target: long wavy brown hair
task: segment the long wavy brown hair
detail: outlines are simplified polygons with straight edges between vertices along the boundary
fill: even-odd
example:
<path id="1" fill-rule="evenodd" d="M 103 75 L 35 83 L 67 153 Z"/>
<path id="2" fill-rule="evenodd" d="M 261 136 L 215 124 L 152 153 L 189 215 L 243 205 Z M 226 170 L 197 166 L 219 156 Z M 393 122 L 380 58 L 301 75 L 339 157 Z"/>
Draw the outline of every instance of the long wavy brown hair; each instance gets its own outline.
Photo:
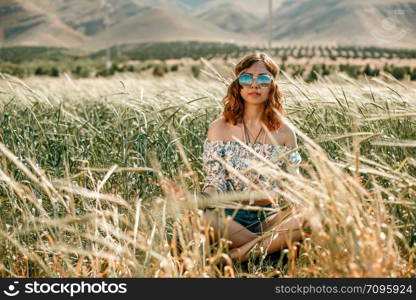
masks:
<path id="1" fill-rule="evenodd" d="M 266 126 L 268 130 L 273 131 L 279 128 L 281 124 L 281 121 L 278 114 L 273 109 L 277 110 L 281 115 L 285 115 L 285 111 L 283 105 L 283 96 L 276 82 L 278 78 L 280 70 L 277 64 L 266 54 L 262 52 L 258 52 L 256 53 L 247 55 L 238 62 L 234 70 L 235 75 L 238 76 L 241 72 L 257 62 L 263 62 L 268 70 L 273 76 L 273 81 L 270 87 L 270 90 L 268 98 L 264 103 L 265 109 L 262 115 L 261 120 Z M 226 96 L 223 99 L 224 106 L 223 115 L 225 122 L 235 125 L 243 119 L 245 105 L 240 93 L 242 87 L 240 85 L 237 77 L 228 87 Z"/>

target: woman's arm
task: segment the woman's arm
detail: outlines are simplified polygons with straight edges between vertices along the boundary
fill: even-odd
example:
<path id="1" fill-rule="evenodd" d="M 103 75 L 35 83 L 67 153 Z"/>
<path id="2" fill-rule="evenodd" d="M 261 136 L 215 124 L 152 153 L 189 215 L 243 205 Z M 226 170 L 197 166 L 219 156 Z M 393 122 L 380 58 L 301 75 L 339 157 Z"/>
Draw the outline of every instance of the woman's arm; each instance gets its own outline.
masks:
<path id="1" fill-rule="evenodd" d="M 294 148 L 288 152 L 291 152 L 285 155 L 285 159 L 279 160 L 278 164 L 283 171 L 291 173 L 300 174 L 299 165 L 301 163 L 302 159 L 298 151 L 294 151 L 292 150 L 298 147 L 295 131 L 289 126 L 286 122 L 282 131 L 282 141 L 284 146 Z M 279 182 L 274 182 L 273 187 L 280 191 L 284 191 L 285 189 L 284 184 L 289 180 L 286 178 L 281 178 Z"/>
<path id="2" fill-rule="evenodd" d="M 201 191 L 204 193 L 208 194 L 212 194 L 216 192 L 218 192 L 218 191 L 214 186 L 210 185 L 209 186 L 205 186 L 205 188 Z"/>
<path id="3" fill-rule="evenodd" d="M 284 144 L 285 146 L 294 147 L 294 148 L 298 147 L 296 135 L 294 131 L 289 125 L 285 124 L 282 131 Z M 297 151 L 292 153 L 287 156 L 287 160 L 291 168 L 294 168 L 294 170 L 298 175 L 299 173 L 299 165 L 302 159 L 300 155 Z"/>
<path id="4" fill-rule="evenodd" d="M 283 144 L 284 146 L 297 147 L 297 141 L 296 136 L 294 131 L 288 124 L 284 123 L 283 123 L 281 128 L 279 129 L 280 133 L 282 136 Z"/>
<path id="5" fill-rule="evenodd" d="M 221 156 L 218 147 L 212 144 L 204 144 L 203 157 L 203 168 L 206 175 L 204 179 L 204 184 L 202 190 L 205 193 L 226 192 L 226 171 L 224 167 L 220 161 L 215 156 Z M 216 141 L 225 139 L 223 135 L 225 131 L 225 124 L 221 118 L 211 123 L 208 130 L 207 137 L 207 141 Z"/>

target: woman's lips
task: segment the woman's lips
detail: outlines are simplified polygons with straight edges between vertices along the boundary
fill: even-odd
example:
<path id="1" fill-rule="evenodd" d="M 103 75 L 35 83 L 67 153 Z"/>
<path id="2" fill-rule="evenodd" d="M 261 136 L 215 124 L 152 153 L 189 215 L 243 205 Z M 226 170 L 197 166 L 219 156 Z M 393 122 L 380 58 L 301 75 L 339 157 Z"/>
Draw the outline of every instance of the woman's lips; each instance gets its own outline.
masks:
<path id="1" fill-rule="evenodd" d="M 252 93 L 248 93 L 248 95 L 253 96 L 260 96 L 260 93 L 254 92 L 250 92 Z"/>

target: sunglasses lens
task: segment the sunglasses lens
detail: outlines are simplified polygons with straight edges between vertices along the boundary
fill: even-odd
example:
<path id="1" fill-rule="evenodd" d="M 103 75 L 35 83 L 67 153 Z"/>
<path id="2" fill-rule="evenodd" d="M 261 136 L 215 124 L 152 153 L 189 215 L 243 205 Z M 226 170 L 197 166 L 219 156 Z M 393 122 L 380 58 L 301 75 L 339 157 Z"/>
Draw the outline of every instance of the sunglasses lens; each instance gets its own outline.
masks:
<path id="1" fill-rule="evenodd" d="M 249 74 L 243 74 L 239 76 L 239 84 L 242 86 L 251 86 L 253 83 L 253 75 Z M 256 79 L 257 84 L 262 87 L 266 87 L 270 85 L 272 81 L 272 79 L 270 76 L 266 75 L 259 75 Z"/>
<path id="2" fill-rule="evenodd" d="M 272 80 L 273 79 L 269 76 L 265 75 L 261 75 L 257 77 L 257 82 L 259 86 L 269 86 L 271 84 Z"/>
<path id="3" fill-rule="evenodd" d="M 247 86 L 252 84 L 253 80 L 253 76 L 249 74 L 243 74 L 239 76 L 239 84 L 242 86 Z"/>

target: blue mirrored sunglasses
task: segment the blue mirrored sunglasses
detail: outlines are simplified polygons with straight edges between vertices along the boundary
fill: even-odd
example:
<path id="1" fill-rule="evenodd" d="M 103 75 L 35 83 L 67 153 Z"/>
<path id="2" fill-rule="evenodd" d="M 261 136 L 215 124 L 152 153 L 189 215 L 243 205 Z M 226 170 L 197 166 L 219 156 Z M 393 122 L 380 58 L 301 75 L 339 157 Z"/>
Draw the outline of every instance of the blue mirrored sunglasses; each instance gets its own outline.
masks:
<path id="1" fill-rule="evenodd" d="M 251 86 L 253 83 L 254 78 L 256 78 L 256 83 L 261 87 L 266 87 L 270 85 L 272 83 L 273 79 L 270 75 L 264 74 L 255 77 L 251 74 L 248 74 L 244 73 L 246 74 L 242 74 L 238 77 L 238 81 L 241 86 Z"/>

